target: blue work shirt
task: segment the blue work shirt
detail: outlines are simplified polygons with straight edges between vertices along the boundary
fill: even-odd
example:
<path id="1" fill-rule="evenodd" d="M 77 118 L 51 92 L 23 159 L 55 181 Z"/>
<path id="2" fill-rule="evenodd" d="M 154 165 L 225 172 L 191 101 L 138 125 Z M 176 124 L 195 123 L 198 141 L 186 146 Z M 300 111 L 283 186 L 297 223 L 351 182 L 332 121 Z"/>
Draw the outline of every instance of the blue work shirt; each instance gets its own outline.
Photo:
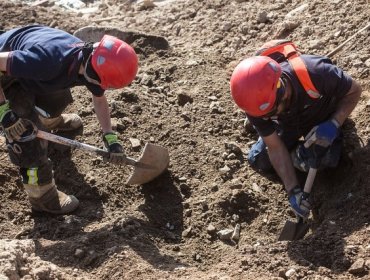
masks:
<path id="1" fill-rule="evenodd" d="M 17 79 L 26 90 L 35 94 L 48 95 L 59 90 L 71 88 L 71 87 L 84 85 L 88 88 L 90 92 L 96 96 L 103 96 L 104 90 L 98 86 L 90 83 L 83 76 L 78 73 L 83 60 L 82 53 L 84 42 L 78 38 L 66 32 L 61 30 L 39 25 L 31 25 L 25 27 L 13 29 L 0 35 L 0 52 L 10 52 L 7 63 L 6 74 Z"/>
<path id="2" fill-rule="evenodd" d="M 287 61 L 280 63 L 284 75 L 286 75 L 292 87 L 292 100 L 288 111 L 278 116 L 277 120 L 281 129 L 286 132 L 292 132 L 297 135 L 304 136 L 315 126 L 329 118 L 335 111 L 339 102 L 348 92 L 352 85 L 352 78 L 332 63 L 328 57 L 309 55 L 301 55 L 302 58 L 305 63 L 312 82 L 321 95 L 320 98 L 313 98 L 308 95 L 300 83 L 293 69 Z M 272 119 L 266 118 L 258 118 L 247 115 L 248 119 L 255 128 L 260 136 L 265 137 L 271 135 L 276 129 Z"/>

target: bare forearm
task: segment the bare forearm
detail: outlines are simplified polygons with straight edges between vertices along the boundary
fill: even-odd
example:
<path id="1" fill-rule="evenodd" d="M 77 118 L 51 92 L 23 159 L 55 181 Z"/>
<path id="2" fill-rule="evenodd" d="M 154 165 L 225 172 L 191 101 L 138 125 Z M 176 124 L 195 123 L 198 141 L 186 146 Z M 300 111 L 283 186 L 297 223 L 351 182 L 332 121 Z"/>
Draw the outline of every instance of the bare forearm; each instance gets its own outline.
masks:
<path id="1" fill-rule="evenodd" d="M 268 152 L 270 160 L 275 170 L 283 182 L 285 187 L 288 192 L 296 186 L 298 182 L 292 162 L 288 151 L 285 145 L 281 139 L 276 132 L 268 136 L 262 138 L 268 148 Z"/>
<path id="2" fill-rule="evenodd" d="M 348 93 L 343 97 L 339 103 L 336 111 L 333 115 L 333 116 L 341 126 L 351 113 L 357 104 L 360 98 L 362 90 L 360 85 L 355 81 L 353 81 L 352 85 Z"/>
<path id="3" fill-rule="evenodd" d="M 283 182 L 285 188 L 288 192 L 292 189 L 297 185 L 298 185 L 298 181 L 295 172 L 289 153 L 285 147 L 283 149 L 275 151 L 269 151 L 269 157 L 272 164 L 275 170 Z"/>
<path id="4" fill-rule="evenodd" d="M 112 129 L 110 115 L 109 106 L 105 96 L 99 97 L 95 97 L 94 95 L 93 100 L 94 108 L 99 122 L 101 126 L 103 133 L 112 132 Z"/>

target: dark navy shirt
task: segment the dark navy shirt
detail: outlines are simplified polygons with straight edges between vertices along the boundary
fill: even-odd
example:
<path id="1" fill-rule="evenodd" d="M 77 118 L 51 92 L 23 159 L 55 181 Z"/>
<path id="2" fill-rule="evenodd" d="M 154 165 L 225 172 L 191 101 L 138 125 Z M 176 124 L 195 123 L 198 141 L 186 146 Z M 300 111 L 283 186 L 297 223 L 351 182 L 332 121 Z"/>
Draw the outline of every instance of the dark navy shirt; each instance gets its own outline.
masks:
<path id="1" fill-rule="evenodd" d="M 84 44 L 80 39 L 66 32 L 61 30 L 39 25 L 33 25 L 24 27 L 13 29 L 0 35 L 0 52 L 10 52 L 7 65 L 6 74 L 17 79 L 27 91 L 37 94 L 51 94 L 59 90 L 70 88 L 76 86 L 84 85 L 96 96 L 103 96 L 104 90 L 98 86 L 87 82 L 85 78 L 81 75 L 78 72 L 82 62 L 82 48 Z"/>
<path id="2" fill-rule="evenodd" d="M 352 78 L 346 74 L 339 68 L 333 64 L 329 58 L 320 56 L 306 55 L 301 56 L 305 63 L 311 79 L 314 85 L 322 97 L 315 99 L 310 97 L 301 85 L 291 66 L 286 62 L 281 63 L 283 74 L 287 76 L 291 83 L 293 96 L 288 112 L 278 116 L 277 120 L 282 130 L 287 132 L 289 131 L 293 132 L 297 135 L 305 136 L 313 127 L 326 120 L 335 112 L 338 103 L 349 90 L 352 84 Z M 253 117 L 246 115 L 252 124 L 253 124 L 260 136 L 270 136 L 275 130 L 276 125 L 274 125 L 273 120 Z"/>

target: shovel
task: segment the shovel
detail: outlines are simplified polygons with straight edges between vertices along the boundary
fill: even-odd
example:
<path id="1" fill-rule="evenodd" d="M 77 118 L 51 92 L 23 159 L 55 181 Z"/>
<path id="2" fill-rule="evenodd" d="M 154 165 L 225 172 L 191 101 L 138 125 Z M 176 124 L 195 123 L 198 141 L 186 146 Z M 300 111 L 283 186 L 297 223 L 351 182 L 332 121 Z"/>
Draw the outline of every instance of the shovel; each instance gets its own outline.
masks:
<path id="1" fill-rule="evenodd" d="M 134 167 L 133 172 L 126 182 L 129 185 L 140 185 L 151 181 L 165 171 L 169 163 L 169 155 L 167 149 L 158 145 L 147 143 L 144 148 L 143 152 L 138 160 L 122 155 L 119 159 L 120 163 L 130 165 Z M 70 139 L 39 130 L 34 126 L 33 133 L 24 137 L 16 141 L 23 142 L 30 141 L 36 137 L 39 138 L 56 143 L 83 150 L 102 156 L 109 157 L 109 152 L 99 148 Z"/>
<path id="2" fill-rule="evenodd" d="M 302 217 L 298 217 L 296 222 L 291 221 L 287 220 L 278 238 L 278 241 L 290 241 L 302 239 L 308 231 L 309 230 L 309 226 L 304 220 Z M 308 175 L 305 184 L 304 188 L 304 192 L 309 193 L 311 192 L 312 186 L 318 169 L 310 167 Z"/>
<path id="3" fill-rule="evenodd" d="M 73 35 L 82 40 L 86 42 L 99 42 L 104 35 L 110 35 L 116 37 L 121 40 L 129 44 L 133 44 L 135 48 L 136 46 L 144 48 L 150 46 L 158 50 L 165 50 L 169 48 L 169 44 L 167 40 L 163 37 L 134 31 L 123 31 L 119 29 L 113 27 L 107 26 L 86 26 L 74 31 Z"/>

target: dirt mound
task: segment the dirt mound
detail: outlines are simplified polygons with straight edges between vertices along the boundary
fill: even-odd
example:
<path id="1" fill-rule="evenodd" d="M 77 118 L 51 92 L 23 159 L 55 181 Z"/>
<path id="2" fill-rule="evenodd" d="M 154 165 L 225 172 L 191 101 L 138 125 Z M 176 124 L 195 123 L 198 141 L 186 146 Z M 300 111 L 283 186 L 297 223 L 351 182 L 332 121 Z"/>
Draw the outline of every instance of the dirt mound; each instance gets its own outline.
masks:
<path id="1" fill-rule="evenodd" d="M 1 28 L 6 29 L 32 23 L 39 23 L 60 28 L 72 33 L 85 26 L 117 28 L 129 34 L 140 58 L 140 68 L 137 78 L 129 88 L 107 92 L 112 111 L 113 122 L 129 156 L 138 157 L 141 151 L 131 147 L 129 138 L 138 139 L 142 145 L 149 141 L 169 148 L 171 161 L 168 171 L 152 182 L 143 186 L 131 187 L 124 184 L 131 171 L 128 166 L 112 166 L 84 152 L 52 146 L 49 155 L 53 162 L 56 181 L 60 189 L 79 198 L 82 206 L 71 216 L 60 216 L 32 213 L 16 169 L 7 159 L 4 142 L 0 147 L 0 237 L 5 239 L 35 240 L 35 257 L 57 267 L 55 279 L 364 279 L 369 279 L 370 261 L 370 191 L 368 186 L 369 170 L 369 121 L 370 31 L 364 31 L 332 59 L 362 84 L 364 91 L 358 106 L 344 126 L 346 159 L 335 170 L 319 173 L 313 185 L 314 210 L 310 233 L 302 240 L 294 242 L 278 242 L 277 237 L 286 220 L 293 217 L 288 207 L 283 187 L 276 176 L 264 177 L 252 170 L 245 160 L 245 153 L 258 135 L 245 129 L 243 125 L 244 116 L 231 101 L 228 83 L 232 69 L 244 57 L 250 55 L 269 38 L 291 38 L 304 53 L 327 54 L 369 22 L 369 1 L 318 1 L 279 0 L 247 1 L 197 0 L 158 2 L 155 7 L 142 7 L 139 1 L 108 0 L 100 4 L 98 14 L 69 13 L 50 3 L 32 7 L 20 2 L 0 1 L 0 7 L 3 11 Z M 85 88 L 75 88 L 73 94 L 75 101 L 69 109 L 83 117 L 84 131 L 76 140 L 96 145 L 101 143 L 100 129 L 92 108 L 90 95 Z M 240 239 L 220 239 L 221 233 L 233 232 L 240 225 Z M 159 45 L 154 38 L 164 38 Z M 49 279 L 41 276 L 31 276 L 37 279 Z"/>

